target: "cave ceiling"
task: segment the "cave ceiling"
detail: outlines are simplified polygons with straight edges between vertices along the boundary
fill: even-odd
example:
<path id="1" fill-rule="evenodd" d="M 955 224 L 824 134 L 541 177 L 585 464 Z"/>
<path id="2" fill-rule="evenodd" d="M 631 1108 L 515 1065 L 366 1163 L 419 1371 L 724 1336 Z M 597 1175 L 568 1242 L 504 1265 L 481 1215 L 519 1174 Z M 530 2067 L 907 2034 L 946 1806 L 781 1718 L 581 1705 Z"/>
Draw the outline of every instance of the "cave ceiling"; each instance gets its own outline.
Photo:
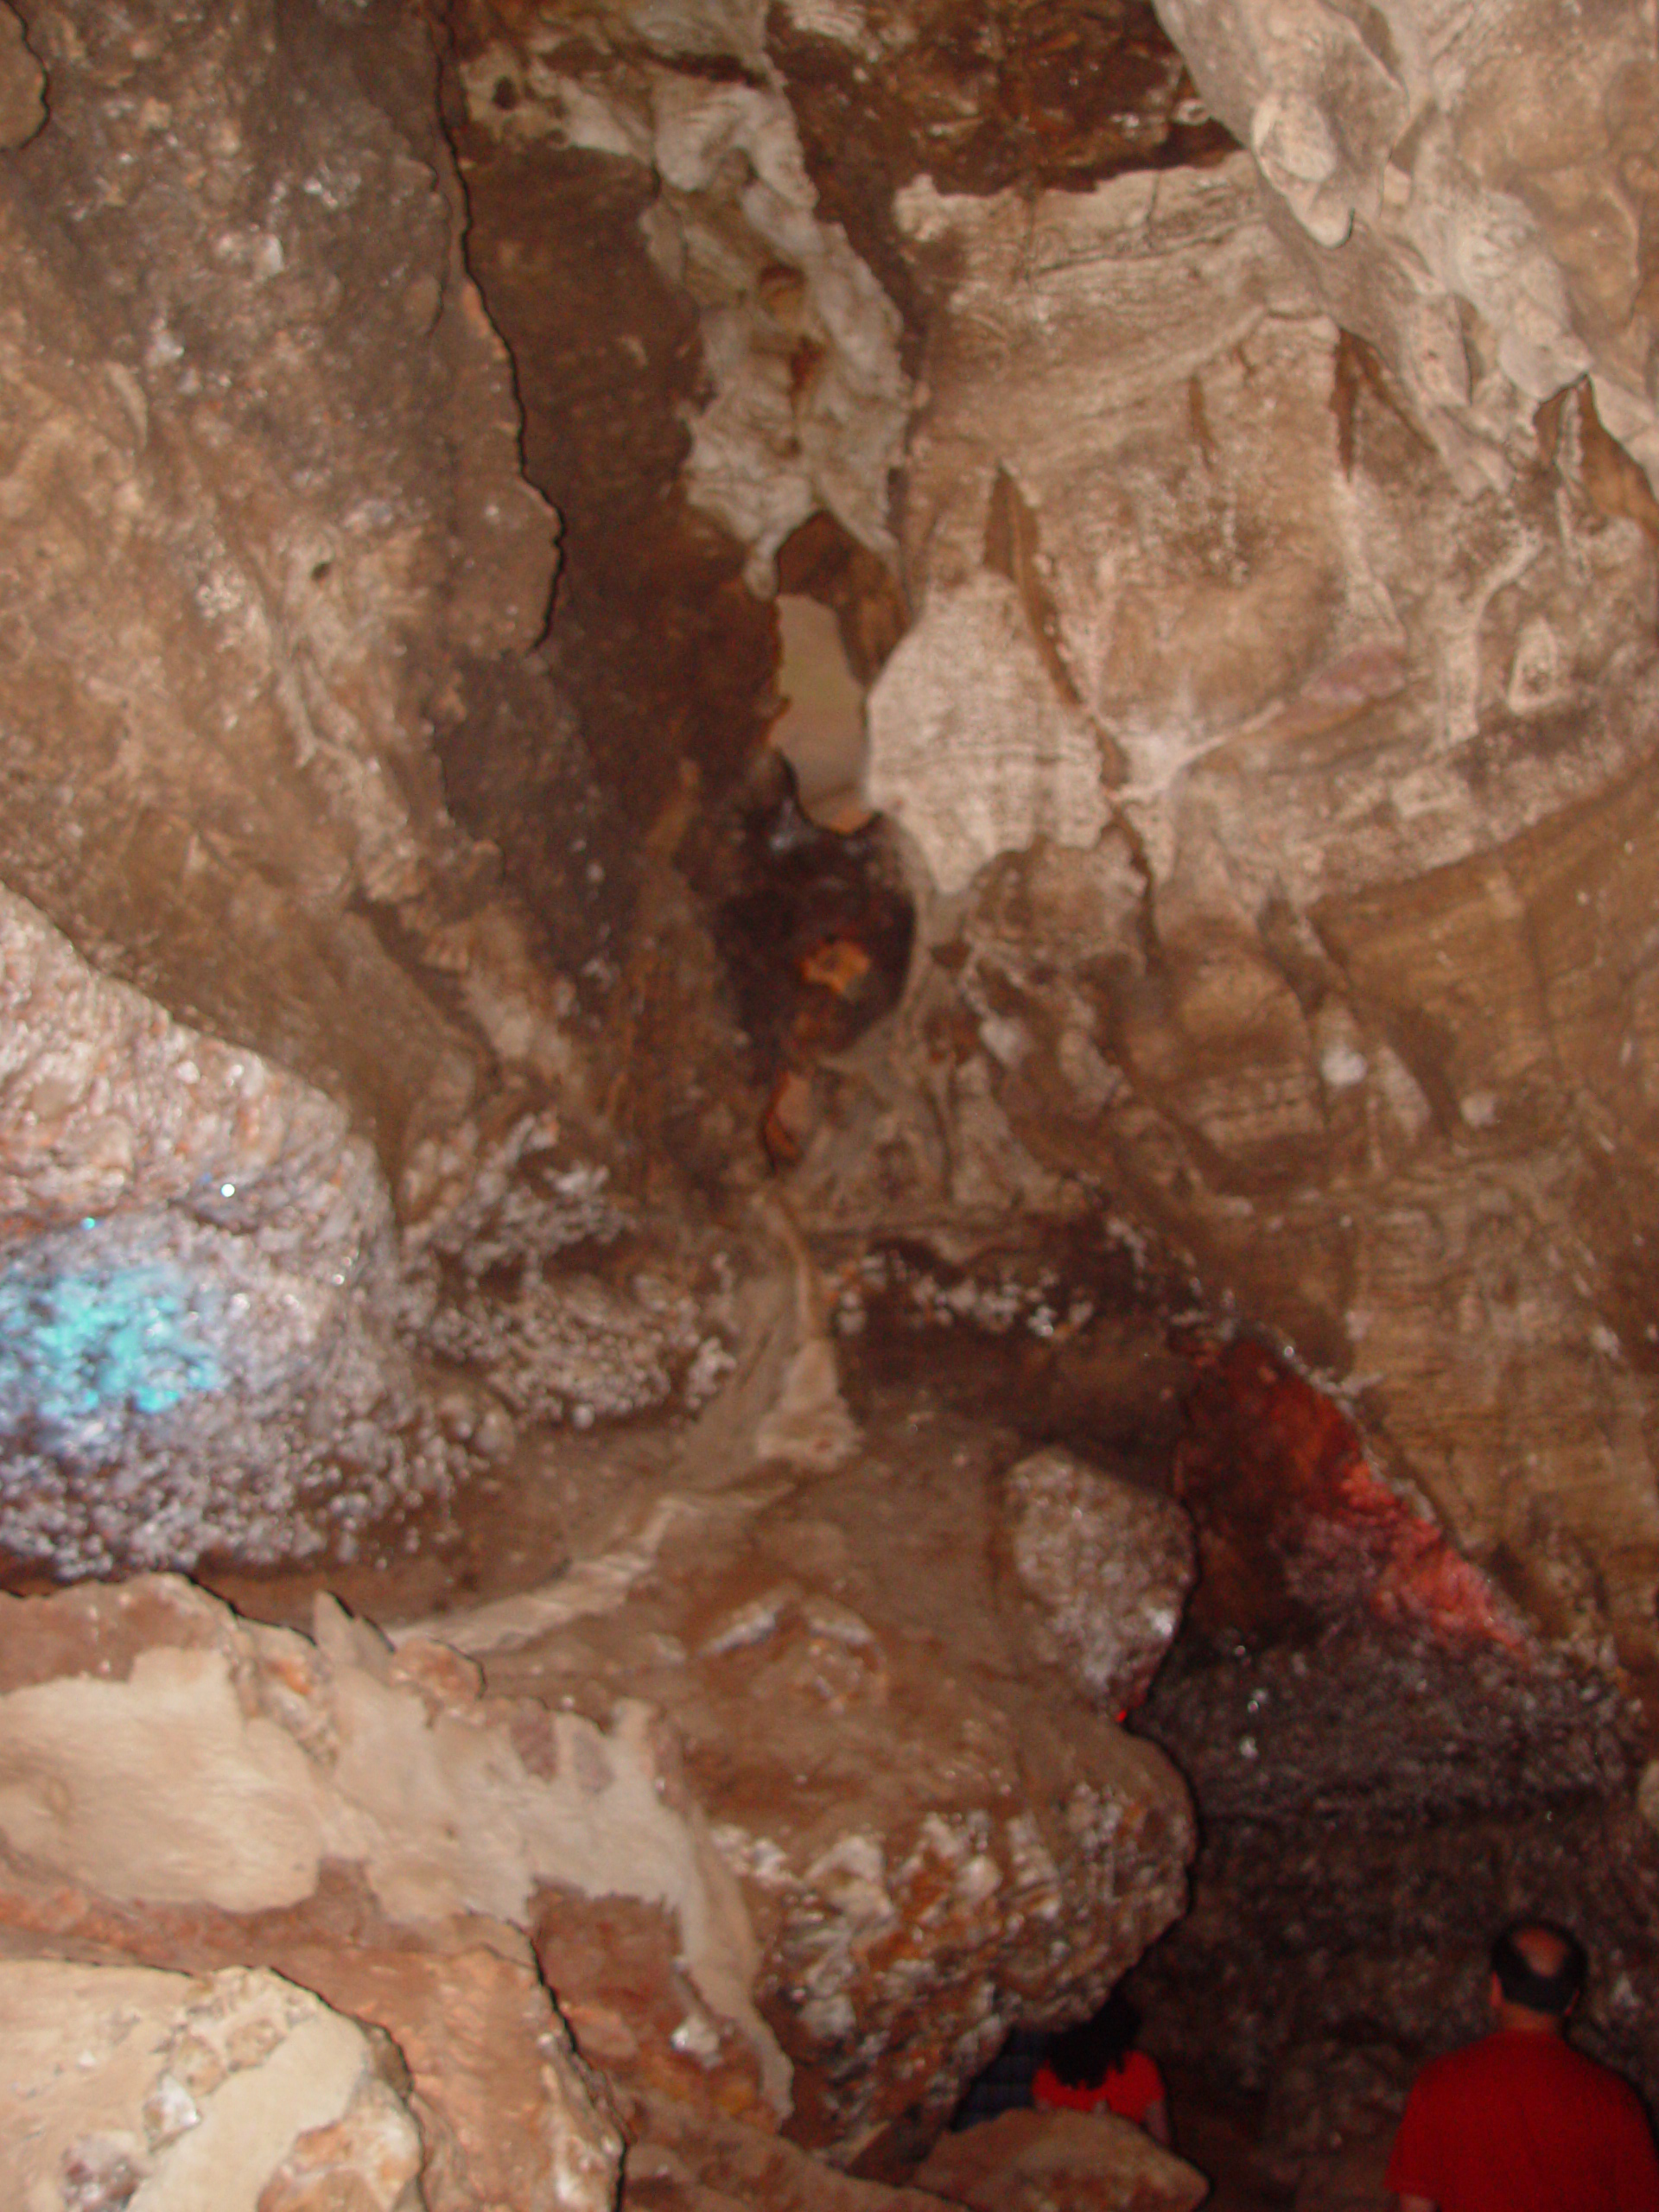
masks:
<path id="1" fill-rule="evenodd" d="M 1446 1948 L 1576 1844 L 1620 1868 L 1584 1905 L 1626 1967 L 1653 1948 L 1659 1887 L 1637 1793 L 1659 1699 L 1659 79 L 1653 3 L 1162 0 L 14 0 L 0 6 L 0 1554 L 14 1657 L 1 1670 L 0 1913 L 35 1967 L 118 1954 L 162 2050 L 211 1976 L 276 1969 L 404 2051 L 404 2075 L 291 2007 L 270 2036 L 335 2039 L 327 2125 L 422 2172 L 430 2212 L 609 2202 L 625 2139 L 642 2212 L 691 2184 L 783 2198 L 807 2170 L 878 2212 L 1005 2028 L 1092 2003 L 1181 1910 L 1196 1797 L 1213 1834 L 1198 1912 L 1146 1985 L 1171 2050 L 1189 2037 L 1229 1910 L 1353 1957 L 1320 2008 L 1285 1967 L 1281 2039 L 1370 2038 L 1360 2103 L 1452 2009 Z M 467 2021 L 489 2017 L 530 2141 L 566 2145 L 552 2195 L 490 2136 Z M 152 1695 L 171 1700 L 202 1795 L 257 1808 L 234 1850 L 154 1785 Z M 1381 1853 L 1418 1891 L 1411 1978 L 1382 1990 L 1397 1920 L 1343 1921 Z M 172 1842 L 113 1849 L 93 1805 L 96 1742 Z M 1605 2048 L 1659 2080 L 1659 2044 L 1617 1979 L 1594 2016 Z M 1260 2006 L 1236 1991 L 1225 2039 L 1233 2081 L 1268 2094 Z M 1352 1847 L 1322 1890 L 1296 1853 L 1321 1821 Z M 543 2068 L 552 1987 L 587 2066 Z M 220 2009 L 281 2002 L 245 1978 Z"/>

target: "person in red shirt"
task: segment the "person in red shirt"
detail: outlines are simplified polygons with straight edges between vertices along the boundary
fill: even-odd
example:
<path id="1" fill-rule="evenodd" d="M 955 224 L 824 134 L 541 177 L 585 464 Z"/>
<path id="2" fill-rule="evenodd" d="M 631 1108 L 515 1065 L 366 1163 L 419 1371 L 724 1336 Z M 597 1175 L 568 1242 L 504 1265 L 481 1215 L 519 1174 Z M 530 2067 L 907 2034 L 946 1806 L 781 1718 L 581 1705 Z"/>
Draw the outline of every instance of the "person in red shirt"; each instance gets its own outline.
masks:
<path id="1" fill-rule="evenodd" d="M 1492 1944 L 1489 1999 L 1497 2029 L 1479 2042 L 1430 2063 L 1413 2086 L 1392 2152 L 1386 2180 L 1403 2212 L 1659 2212 L 1659 2159 L 1642 2105 L 1627 2082 L 1568 2045 L 1564 2028 L 1584 1984 L 1586 1955 L 1574 1936 L 1548 1923 L 1526 1921 L 1505 1928 Z"/>
<path id="2" fill-rule="evenodd" d="M 1038 2108 L 1109 2111 L 1139 2126 L 1165 2147 L 1171 2142 L 1166 2092 L 1155 2063 L 1133 2045 L 1140 2018 L 1128 1999 L 1116 1991 L 1090 2019 L 1054 2038 L 1033 2082 L 1032 2101 Z"/>

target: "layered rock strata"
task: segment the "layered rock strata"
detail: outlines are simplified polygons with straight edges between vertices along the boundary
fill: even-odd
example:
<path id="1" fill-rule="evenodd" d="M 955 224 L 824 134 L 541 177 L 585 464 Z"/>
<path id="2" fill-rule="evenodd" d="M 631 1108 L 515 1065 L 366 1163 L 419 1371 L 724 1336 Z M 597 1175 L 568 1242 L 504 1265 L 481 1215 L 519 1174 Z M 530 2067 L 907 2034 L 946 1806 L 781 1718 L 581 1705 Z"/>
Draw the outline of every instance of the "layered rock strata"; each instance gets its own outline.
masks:
<path id="1" fill-rule="evenodd" d="M 899 202 L 918 267 L 939 272 L 926 369 L 931 401 L 912 436 L 902 534 L 916 620 L 871 694 L 869 795 L 905 826 L 935 887 L 899 1058 L 926 1065 L 930 1106 L 911 1111 L 888 1085 L 886 1147 L 944 1210 L 997 1190 L 1030 1208 L 1135 1206 L 1192 1252 L 1211 1295 L 1224 1288 L 1360 1408 L 1384 1471 L 1428 1497 L 1465 1551 L 1497 1567 L 1544 1629 L 1647 1674 L 1659 1528 L 1651 1510 L 1644 1260 L 1654 1230 L 1639 944 L 1651 861 L 1641 830 L 1655 703 L 1653 538 L 1600 497 L 1604 431 L 1587 385 L 1548 406 L 1495 372 L 1475 411 L 1500 467 L 1476 487 L 1450 465 L 1385 362 L 1339 324 L 1270 221 L 1248 159 L 1202 172 L 1123 177 L 1085 194 L 969 200 L 918 181 Z M 808 1165 L 813 1220 L 847 1219 L 875 1198 L 866 1168 L 880 1107 L 855 1100 L 857 1135 Z"/>

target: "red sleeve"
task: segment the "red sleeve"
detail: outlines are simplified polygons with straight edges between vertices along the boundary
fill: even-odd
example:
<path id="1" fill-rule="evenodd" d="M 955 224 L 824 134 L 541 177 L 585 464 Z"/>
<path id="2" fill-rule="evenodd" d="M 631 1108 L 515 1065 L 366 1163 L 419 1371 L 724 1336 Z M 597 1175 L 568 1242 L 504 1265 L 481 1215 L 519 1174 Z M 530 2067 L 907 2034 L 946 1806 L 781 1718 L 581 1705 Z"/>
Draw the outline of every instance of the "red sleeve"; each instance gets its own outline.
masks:
<path id="1" fill-rule="evenodd" d="M 1439 2202 L 1441 2189 L 1440 2133 L 1431 2073 L 1421 2075 L 1410 2092 L 1388 2165 L 1384 2185 L 1395 2195 L 1419 2196 Z"/>
<path id="2" fill-rule="evenodd" d="M 1121 2116 L 1141 2125 L 1150 2107 L 1166 2101 L 1165 2086 L 1155 2063 L 1143 2052 L 1132 2049 L 1126 2056 L 1122 2069 L 1109 2077 L 1111 2108 Z"/>
<path id="3" fill-rule="evenodd" d="M 1627 2123 L 1615 2131 L 1613 2145 L 1614 2200 L 1618 2212 L 1659 2212 L 1659 2160 L 1645 2114 L 1633 2093 L 1626 2104 Z"/>
<path id="4" fill-rule="evenodd" d="M 1060 2086 L 1051 2067 L 1046 2062 L 1039 2069 L 1033 2079 L 1032 2091 L 1032 2101 L 1035 2107 L 1047 2109 L 1060 2109 L 1063 2101 L 1058 2094 Z"/>

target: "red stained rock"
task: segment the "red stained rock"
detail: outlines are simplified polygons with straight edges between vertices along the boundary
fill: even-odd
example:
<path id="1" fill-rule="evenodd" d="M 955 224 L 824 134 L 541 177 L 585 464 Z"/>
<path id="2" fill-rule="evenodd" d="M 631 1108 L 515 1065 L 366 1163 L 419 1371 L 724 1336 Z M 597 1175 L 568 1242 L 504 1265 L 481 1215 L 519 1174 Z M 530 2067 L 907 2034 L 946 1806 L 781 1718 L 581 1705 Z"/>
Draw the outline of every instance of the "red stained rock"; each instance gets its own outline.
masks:
<path id="1" fill-rule="evenodd" d="M 583 1897 L 573 1891 L 552 1888 L 541 1893 L 534 1930 L 535 1948 L 543 1975 L 583 2056 L 606 2071 L 632 2134 L 638 2128 L 643 2101 L 653 2094 L 745 2121 L 767 2133 L 777 2126 L 752 2045 L 702 2002 L 678 1961 L 679 1935 L 665 1909 L 631 1897 Z"/>
<path id="2" fill-rule="evenodd" d="M 1192 1429 L 1178 1456 L 1177 1488 L 1198 1526 L 1201 1573 L 1192 1616 L 1201 1625 L 1270 1637 L 1359 1615 L 1427 1630 L 1442 1637 L 1478 1640 L 1520 1655 L 1530 1648 L 1483 1576 L 1454 1550 L 1437 1525 L 1392 1491 L 1370 1466 L 1356 1424 L 1338 1406 L 1256 1343 L 1241 1339 L 1206 1352 L 1190 1409 Z"/>

